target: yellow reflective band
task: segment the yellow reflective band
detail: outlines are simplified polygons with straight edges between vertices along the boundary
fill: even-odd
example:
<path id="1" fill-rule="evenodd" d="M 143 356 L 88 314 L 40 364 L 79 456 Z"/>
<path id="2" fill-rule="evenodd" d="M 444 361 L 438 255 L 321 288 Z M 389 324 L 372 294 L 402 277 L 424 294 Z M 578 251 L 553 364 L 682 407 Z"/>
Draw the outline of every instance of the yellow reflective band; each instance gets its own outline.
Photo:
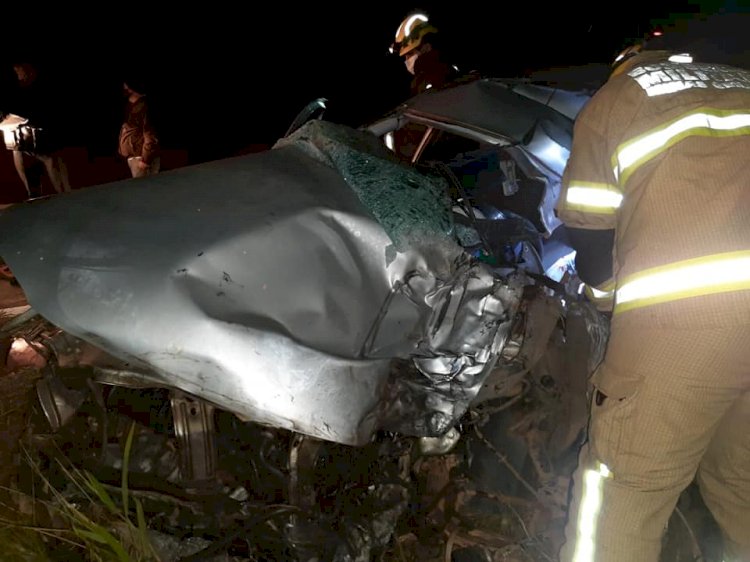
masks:
<path id="1" fill-rule="evenodd" d="M 603 486 L 605 480 L 612 477 L 612 473 L 605 464 L 600 463 L 596 468 L 585 472 L 583 479 L 583 494 L 578 519 L 576 545 L 573 558 L 573 562 L 595 562 L 596 546 L 596 529 L 603 496 Z"/>
<path id="2" fill-rule="evenodd" d="M 606 214 L 613 214 L 620 206 L 623 198 L 622 194 L 615 186 L 606 183 L 602 183 L 579 181 L 571 181 L 566 192 L 565 207 L 568 209 L 591 213 Z"/>
<path id="3" fill-rule="evenodd" d="M 687 137 L 694 136 L 720 137 L 750 135 L 750 111 L 725 111 L 708 108 L 701 108 L 680 117 L 668 124 L 648 132 L 619 146 L 612 158 L 613 170 L 620 186 L 624 186 L 632 174 L 642 165 Z"/>
<path id="4" fill-rule="evenodd" d="M 750 289 L 750 251 L 738 251 L 707 256 L 679 262 L 642 271 L 623 280 L 616 292 L 615 314 L 638 308 L 681 299 L 719 293 Z"/>

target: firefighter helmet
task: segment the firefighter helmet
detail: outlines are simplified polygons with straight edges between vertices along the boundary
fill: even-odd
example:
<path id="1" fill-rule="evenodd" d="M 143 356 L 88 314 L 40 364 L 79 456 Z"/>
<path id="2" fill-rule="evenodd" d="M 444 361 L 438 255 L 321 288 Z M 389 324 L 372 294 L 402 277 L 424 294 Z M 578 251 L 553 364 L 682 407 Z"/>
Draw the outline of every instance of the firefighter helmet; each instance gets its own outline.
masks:
<path id="1" fill-rule="evenodd" d="M 415 11 L 406 16 L 400 24 L 396 32 L 395 41 L 391 47 L 391 53 L 398 52 L 399 56 L 404 56 L 418 48 L 423 44 L 425 36 L 431 33 L 436 33 L 437 29 L 430 23 L 428 15 L 423 12 Z"/>

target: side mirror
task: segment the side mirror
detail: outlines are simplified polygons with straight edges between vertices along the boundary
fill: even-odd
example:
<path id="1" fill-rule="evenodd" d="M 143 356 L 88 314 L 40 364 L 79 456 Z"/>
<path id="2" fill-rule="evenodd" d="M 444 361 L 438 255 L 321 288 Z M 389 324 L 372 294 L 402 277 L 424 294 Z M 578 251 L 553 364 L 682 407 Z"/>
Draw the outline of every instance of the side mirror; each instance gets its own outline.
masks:
<path id="1" fill-rule="evenodd" d="M 326 105 L 328 101 L 326 98 L 317 98 L 309 103 L 299 112 L 286 132 L 284 136 L 288 136 L 309 121 L 315 119 L 322 119 L 323 115 L 327 108 Z"/>

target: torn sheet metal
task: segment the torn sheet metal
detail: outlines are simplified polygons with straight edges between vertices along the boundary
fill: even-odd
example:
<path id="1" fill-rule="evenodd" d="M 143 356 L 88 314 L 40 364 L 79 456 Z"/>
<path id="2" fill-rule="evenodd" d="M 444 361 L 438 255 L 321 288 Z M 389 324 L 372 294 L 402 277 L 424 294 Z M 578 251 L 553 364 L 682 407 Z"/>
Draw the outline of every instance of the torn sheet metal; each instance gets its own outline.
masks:
<path id="1" fill-rule="evenodd" d="M 412 435 L 430 435 L 448 430 L 476 393 L 504 340 L 520 293 L 520 282 L 508 283 L 494 276 L 484 265 L 470 261 L 452 237 L 449 213 L 434 212 L 440 205 L 422 192 L 437 194 L 436 181 L 396 162 L 372 135 L 314 120 L 271 151 L 179 169 L 142 179 L 122 181 L 15 206 L 0 215 L 0 253 L 21 283 L 33 307 L 52 323 L 140 369 L 148 369 L 155 384 L 178 388 L 251 420 L 346 444 L 361 445 L 400 411 L 384 401 L 394 393 L 389 369 L 393 358 L 416 358 L 420 369 L 412 385 L 396 380 L 399 389 L 413 394 L 400 396 L 398 402 L 423 405 L 408 424 L 390 421 Z M 421 215 L 419 202 L 426 206 L 431 215 Z M 407 220 L 411 214 L 416 226 L 409 231 Z M 387 198 L 400 195 L 399 203 L 388 203 Z M 440 423 L 429 422 L 439 412 Z"/>

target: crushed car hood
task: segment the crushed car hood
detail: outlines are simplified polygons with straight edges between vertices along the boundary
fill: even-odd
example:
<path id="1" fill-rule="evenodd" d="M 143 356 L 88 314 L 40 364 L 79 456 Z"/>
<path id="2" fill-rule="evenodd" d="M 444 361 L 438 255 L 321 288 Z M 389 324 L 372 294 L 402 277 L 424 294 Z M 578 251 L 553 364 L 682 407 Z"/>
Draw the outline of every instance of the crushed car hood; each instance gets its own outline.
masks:
<path id="1" fill-rule="evenodd" d="M 15 206 L 0 214 L 0 252 L 21 284 L 32 306 L 50 322 L 123 360 L 157 384 L 187 391 L 247 419 L 346 444 L 365 444 L 378 429 L 391 427 L 415 435 L 441 435 L 453 426 L 481 387 L 508 335 L 525 280 L 518 273 L 502 278 L 484 265 L 471 260 L 453 238 L 450 208 L 442 182 L 397 162 L 371 134 L 315 120 L 267 152 L 179 169 L 147 178 L 118 182 Z M 394 359 L 410 359 L 414 371 L 394 375 L 392 364 Z"/>

